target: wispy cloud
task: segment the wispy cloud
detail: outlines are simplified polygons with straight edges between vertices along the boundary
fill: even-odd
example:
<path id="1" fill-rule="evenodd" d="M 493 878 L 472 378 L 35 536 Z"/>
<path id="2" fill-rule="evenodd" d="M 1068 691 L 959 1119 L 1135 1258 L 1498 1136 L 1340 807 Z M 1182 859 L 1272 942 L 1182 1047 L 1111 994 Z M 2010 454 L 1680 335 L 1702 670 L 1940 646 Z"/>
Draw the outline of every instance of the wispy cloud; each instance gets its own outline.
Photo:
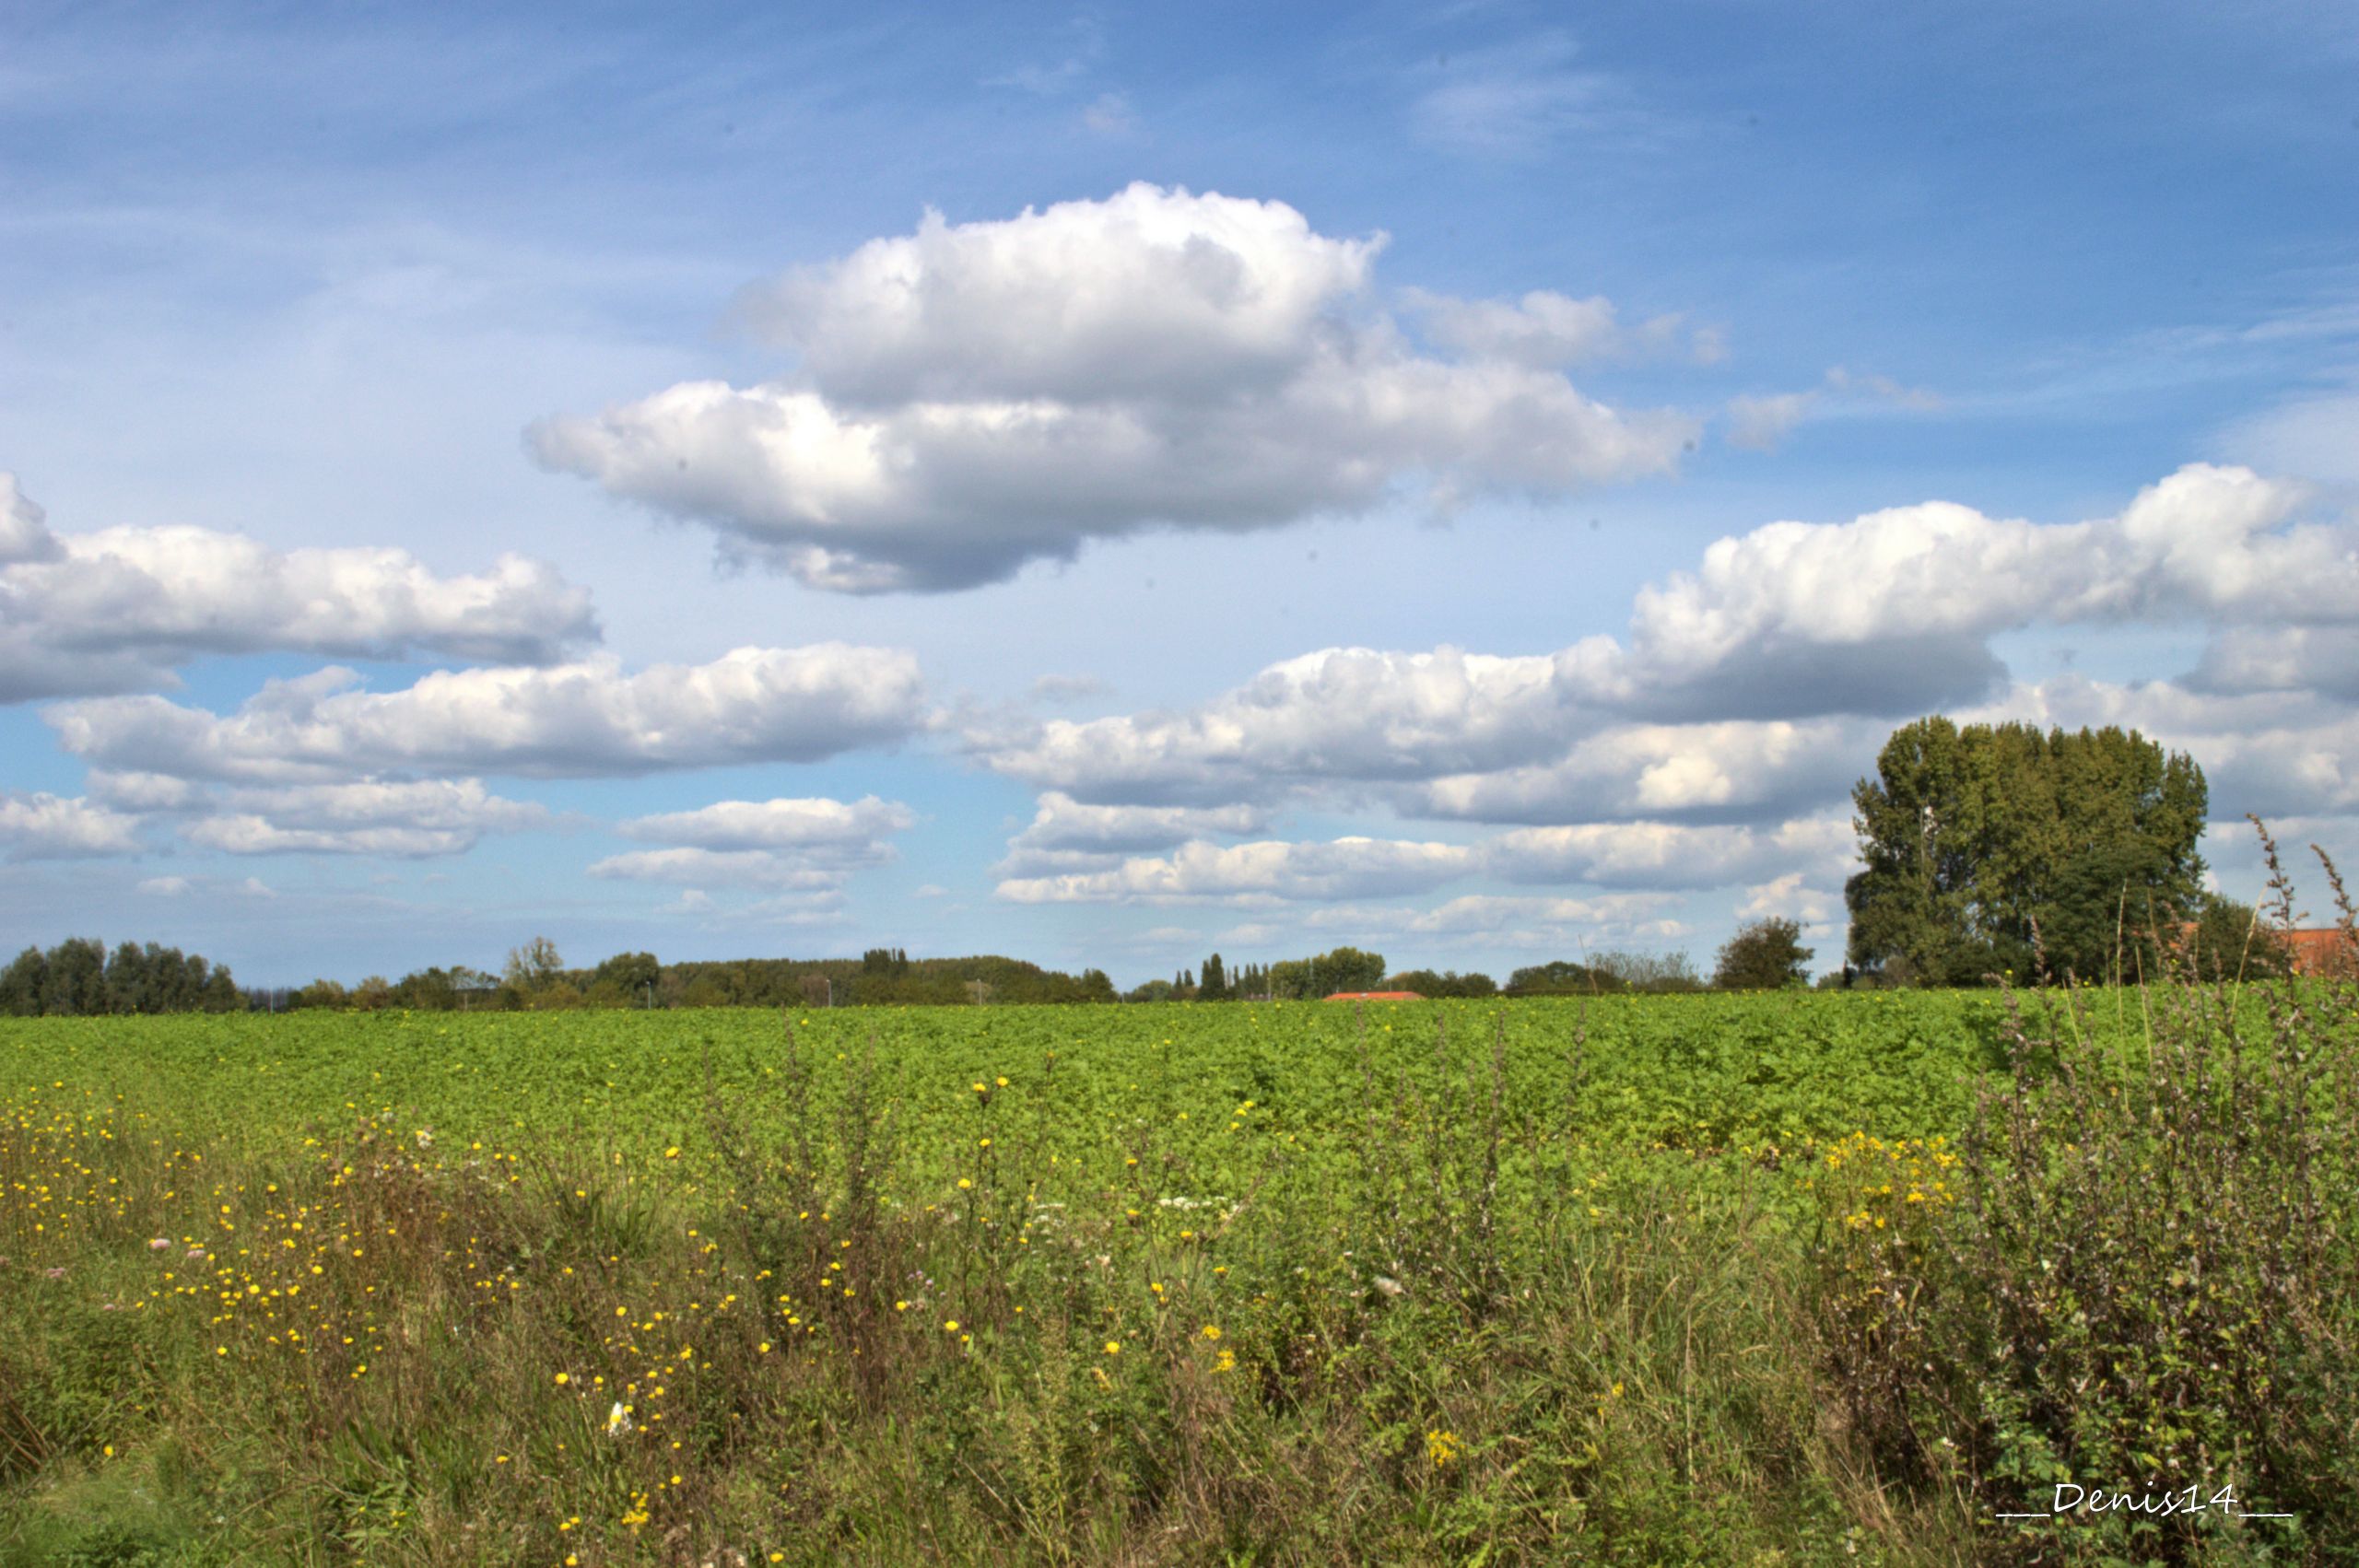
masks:
<path id="1" fill-rule="evenodd" d="M 1569 135 L 1608 128 L 1632 129 L 1646 118 L 1623 83 L 1604 72 L 1575 67 L 1578 48 L 1568 34 L 1550 32 L 1516 42 L 1438 57 L 1416 70 L 1417 91 L 1410 109 L 1411 127 L 1419 139 L 1466 155 L 1511 159 L 1532 159 Z"/>
<path id="2" fill-rule="evenodd" d="M 1042 57 L 1022 63 L 1007 70 L 981 78 L 984 87 L 1009 88 L 1045 97 L 1073 92 L 1087 80 L 1106 53 L 1106 38 L 1101 21 L 1085 14 L 1066 23 Z"/>

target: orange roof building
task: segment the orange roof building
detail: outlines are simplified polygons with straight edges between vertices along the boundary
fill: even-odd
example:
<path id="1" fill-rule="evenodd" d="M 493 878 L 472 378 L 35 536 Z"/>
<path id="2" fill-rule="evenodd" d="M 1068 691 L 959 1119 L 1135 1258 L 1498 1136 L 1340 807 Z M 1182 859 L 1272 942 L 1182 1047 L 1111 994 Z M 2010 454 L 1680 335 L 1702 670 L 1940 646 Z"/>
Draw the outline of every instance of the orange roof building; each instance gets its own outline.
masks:
<path id="1" fill-rule="evenodd" d="M 1403 990 L 1394 991 L 1361 991 L 1334 993 L 1324 999 L 1331 1001 L 1354 1000 L 1401 1001 L 1425 1000 L 1420 993 Z"/>
<path id="2" fill-rule="evenodd" d="M 2359 954 L 2339 928 L 2286 930 L 2278 934 L 2290 951 L 2292 964 L 2296 973 L 2309 976 L 2359 977 Z"/>

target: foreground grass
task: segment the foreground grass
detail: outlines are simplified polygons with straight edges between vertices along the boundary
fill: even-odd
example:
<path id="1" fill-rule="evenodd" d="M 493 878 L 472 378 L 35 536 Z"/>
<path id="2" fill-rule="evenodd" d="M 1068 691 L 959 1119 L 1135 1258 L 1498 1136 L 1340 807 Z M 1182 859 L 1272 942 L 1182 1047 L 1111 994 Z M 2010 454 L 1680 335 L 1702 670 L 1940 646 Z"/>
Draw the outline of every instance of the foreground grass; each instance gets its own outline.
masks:
<path id="1" fill-rule="evenodd" d="M 547 1114 L 610 1063 L 545 1055 L 433 1109 L 476 1117 L 459 1131 L 358 1086 L 326 1121 L 294 1116 L 225 1057 L 226 1103 L 121 1055 L 6 1088 L 0 1128 L 0 1562 L 287 1563 L 2313 1562 L 2359 1561 L 2359 1096 L 2348 989 L 2165 986 L 2139 995 L 2135 1034 L 2116 997 L 2036 997 L 1989 1039 L 1900 1053 L 1871 1031 L 1841 1082 L 1816 1082 L 1775 1037 L 1739 1050 L 1672 1036 L 1708 1093 L 1632 1050 L 1599 1074 L 1583 1032 L 1544 1038 L 1363 1022 L 1294 1062 L 1242 1012 L 1209 1011 L 1233 1036 L 1201 1071 L 1159 1036 L 1096 1058 L 1061 1043 L 1026 1070 L 974 1013 L 923 1024 L 921 1058 L 780 1024 L 757 1062 L 701 1059 L 659 1129 L 556 1130 Z M 2001 1522 L 2060 1482 L 2147 1491 L 2223 1486 L 2288 1522 L 2131 1516 Z M 1954 1139 L 1914 1127 L 1738 1139 L 1884 1098 L 1912 1081 L 1942 1083 Z"/>
<path id="2" fill-rule="evenodd" d="M 1957 1560 L 1963 1522 L 1938 1506 L 1891 1512 L 1830 1429 L 1797 1309 L 1806 1265 L 1792 1181 L 1749 1159 L 1570 1146 L 1551 1152 L 1551 1200 L 1497 1201 L 1506 1131 L 1473 1106 L 1370 1096 L 1367 1137 L 1353 1158 L 1268 1161 L 1251 1190 L 1140 1204 L 1123 1190 L 1087 1209 L 1036 1203 L 1026 1171 L 1043 1161 L 995 1082 L 976 1098 L 978 1173 L 952 1204 L 892 1199 L 892 1105 L 854 1089 L 817 1125 L 757 1148 L 721 1111 L 709 1135 L 731 1178 L 687 1193 L 604 1159 L 442 1157 L 411 1131 L 372 1122 L 269 1159 L 210 1155 L 129 1106 L 18 1104 L 0 1149 L 8 1210 L 0 1433 L 8 1547 L 16 1560 L 73 1562 L 1275 1562 Z"/>

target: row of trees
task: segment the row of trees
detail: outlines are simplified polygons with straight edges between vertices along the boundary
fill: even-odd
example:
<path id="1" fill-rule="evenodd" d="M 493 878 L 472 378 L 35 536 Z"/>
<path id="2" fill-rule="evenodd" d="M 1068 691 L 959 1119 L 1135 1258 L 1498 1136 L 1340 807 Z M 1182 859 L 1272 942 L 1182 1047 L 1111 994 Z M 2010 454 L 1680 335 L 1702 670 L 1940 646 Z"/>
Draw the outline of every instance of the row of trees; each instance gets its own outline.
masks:
<path id="1" fill-rule="evenodd" d="M 2193 954 L 2200 965 L 2259 976 L 2284 972 L 2287 951 L 2245 906 L 2204 894 L 2199 842 L 2209 809 L 2206 781 L 2192 759 L 2117 727 L 2070 732 L 2019 724 L 1963 726 L 1936 715 L 1896 730 L 1853 793 L 1862 867 L 1845 887 L 1850 923 L 1841 984 L 1975 985 L 1996 974 L 2050 974 L 2118 983 Z M 512 951 L 499 976 L 454 965 L 346 987 L 332 980 L 251 1000 L 267 1006 L 439 1009 L 1109 1001 L 1119 999 L 1103 970 L 1071 976 L 1000 956 L 913 960 L 901 948 L 873 948 L 859 960 L 774 960 L 663 965 L 651 953 L 618 953 L 590 970 L 569 969 L 546 937 Z M 117 948 L 76 938 L 46 952 L 29 948 L 0 977 L 0 1012 L 19 1014 L 228 1011 L 245 1003 L 226 968 L 154 943 Z M 1130 1000 L 1302 1000 L 1357 990 L 1404 989 L 1430 997 L 1485 997 L 1502 990 L 1486 974 L 1419 969 L 1389 975 L 1383 954 L 1346 946 L 1306 958 L 1233 968 L 1215 952 L 1200 967 L 1133 989 Z M 1684 955 L 1607 954 L 1518 968 L 1503 990 L 1510 995 L 1696 990 L 1708 984 Z M 1795 920 L 1773 918 L 1746 923 L 1719 952 L 1710 986 L 1757 990 L 1805 983 L 1811 956 Z"/>
<path id="2" fill-rule="evenodd" d="M 258 999 L 258 1004 L 280 1010 L 321 1007 L 437 1011 L 559 1011 L 581 1008 L 665 1008 L 711 1006 L 830 1006 L 1002 1003 L 1110 1002 L 1119 999 L 1108 976 L 1092 968 L 1076 977 L 997 955 L 910 960 L 905 950 L 874 948 L 857 960 L 751 960 L 667 965 L 645 951 L 616 954 L 590 969 L 568 967 L 553 941 L 540 936 L 511 952 L 499 976 L 462 966 L 419 970 L 395 981 L 373 976 L 350 988 L 330 978 Z"/>
<path id="3" fill-rule="evenodd" d="M 1504 990 L 1487 974 L 1419 969 L 1388 974 L 1383 954 L 1347 946 L 1298 960 L 1229 967 L 1219 954 L 1168 980 L 1152 980 L 1120 997 L 1103 971 L 1092 968 L 1076 977 L 998 956 L 911 960 L 901 949 L 871 949 L 859 960 L 764 960 L 664 965 L 650 953 L 617 954 L 590 970 L 568 968 L 549 940 L 537 938 L 512 952 L 499 976 L 464 967 L 422 969 L 393 982 L 375 976 L 350 989 L 330 978 L 257 1000 L 274 1009 L 545 1010 L 722 1006 L 833 1006 L 1315 1000 L 1343 991 L 1406 990 L 1428 998 L 1689 991 L 1708 987 L 1684 954 L 1601 954 L 1583 965 L 1564 961 L 1517 970 Z M 1724 952 L 1710 985 L 1737 989 L 1796 983 L 1811 950 L 1799 948 L 1793 922 L 1768 921 L 1746 929 Z"/>
<path id="4" fill-rule="evenodd" d="M 1410 991 L 1429 999 L 1480 999 L 1496 995 L 1528 996 L 1692 992 L 1709 989 L 1777 989 L 1808 983 L 1807 964 L 1814 950 L 1801 945 L 1801 925 L 1790 919 L 1772 919 L 1749 922 L 1720 951 L 1713 976 L 1702 977 L 1685 954 L 1601 953 L 1582 962 L 1560 960 L 1514 970 L 1504 989 L 1486 973 L 1424 968 L 1388 973 L 1383 954 L 1344 946 L 1313 957 L 1230 971 L 1217 953 L 1208 957 L 1200 971 L 1182 969 L 1172 980 L 1151 980 L 1127 993 L 1125 1000 L 1313 1000 L 1343 992 L 1375 990 Z"/>
<path id="5" fill-rule="evenodd" d="M 1133 1001 L 1309 1000 L 1342 991 L 1400 989 L 1387 981 L 1384 956 L 1346 945 L 1307 959 L 1284 961 L 1265 966 L 1248 965 L 1231 970 L 1217 952 L 1207 957 L 1200 971 L 1183 968 L 1170 980 L 1153 979 L 1133 989 L 1122 1000 Z"/>
<path id="6" fill-rule="evenodd" d="M 1696 991 L 1707 989 L 1707 982 L 1684 953 L 1660 954 L 1603 952 L 1580 962 L 1560 960 L 1514 970 L 1506 988 L 1512 994 L 1531 995 L 1610 994 L 1629 992 L 1667 993 Z"/>
<path id="7" fill-rule="evenodd" d="M 29 946 L 0 975 L 0 1013 L 17 1016 L 80 1016 L 244 1010 L 247 1001 L 228 967 L 171 947 L 123 942 L 110 954 L 101 942 L 89 939 L 68 939 L 47 951 Z"/>
<path id="8" fill-rule="evenodd" d="M 1169 980 L 1150 980 L 1126 993 L 1123 1000 L 1132 1001 L 1187 1000 L 1210 1001 L 1272 1000 L 1273 981 L 1269 968 L 1250 964 L 1230 969 L 1217 952 L 1204 961 L 1200 980 L 1195 970 L 1182 968 Z"/>

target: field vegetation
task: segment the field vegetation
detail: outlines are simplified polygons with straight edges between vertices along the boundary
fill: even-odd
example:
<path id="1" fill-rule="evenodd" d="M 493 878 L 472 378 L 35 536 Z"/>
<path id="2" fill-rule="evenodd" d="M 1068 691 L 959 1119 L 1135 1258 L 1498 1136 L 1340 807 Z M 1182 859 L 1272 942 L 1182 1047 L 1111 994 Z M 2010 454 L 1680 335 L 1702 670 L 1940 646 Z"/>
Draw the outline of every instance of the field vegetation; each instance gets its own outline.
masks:
<path id="1" fill-rule="evenodd" d="M 11 1020 L 0 1038 L 0 1559 L 54 1563 L 1423 1562 L 2353 1562 L 2353 1440 L 2359 1418 L 2359 1097 L 2347 983 L 2228 977 L 2100 990 L 1627 995 L 1443 1003 L 406 1014 L 398 1011 Z M 2039 1518 L 2058 1483 L 2237 1500 L 2243 1512 Z"/>

